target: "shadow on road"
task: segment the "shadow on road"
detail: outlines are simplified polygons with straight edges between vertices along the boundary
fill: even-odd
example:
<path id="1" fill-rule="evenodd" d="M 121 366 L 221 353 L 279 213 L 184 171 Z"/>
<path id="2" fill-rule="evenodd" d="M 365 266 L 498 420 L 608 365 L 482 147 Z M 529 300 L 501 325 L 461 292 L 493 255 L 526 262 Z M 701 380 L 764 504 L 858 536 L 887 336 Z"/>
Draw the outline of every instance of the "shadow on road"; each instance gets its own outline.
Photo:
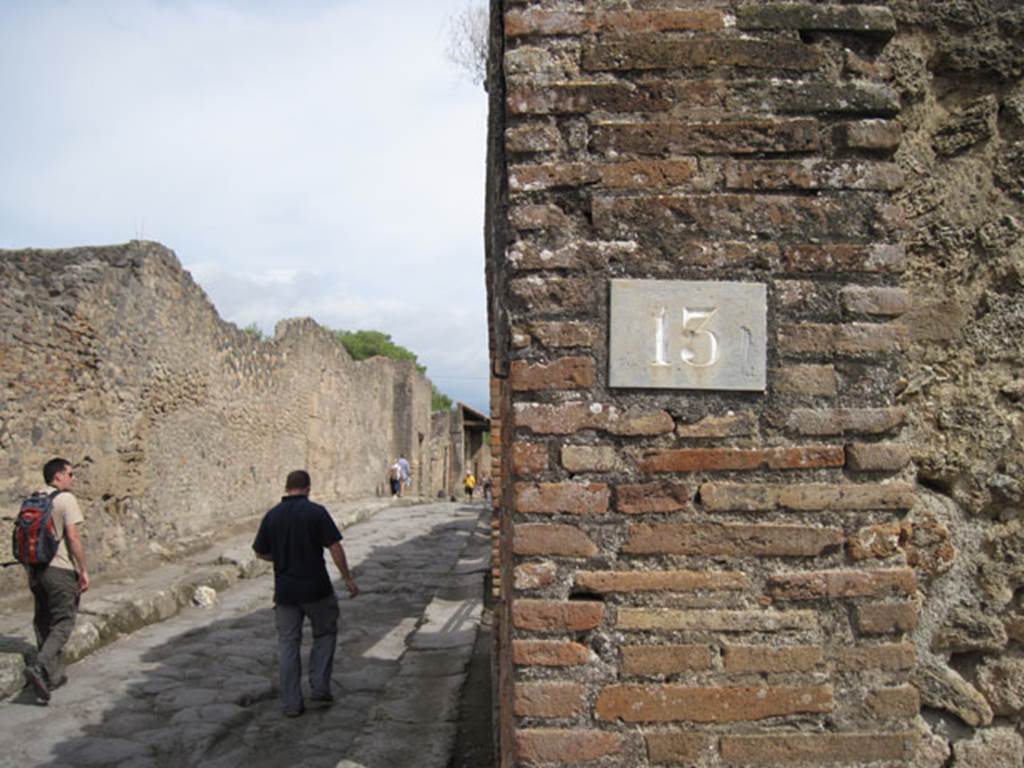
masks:
<path id="1" fill-rule="evenodd" d="M 50 708 L 39 711 L 58 728 L 69 714 L 92 722 L 78 736 L 57 744 L 46 766 L 117 766 L 121 768 L 225 767 L 334 766 L 344 757 L 380 702 L 396 690 L 403 654 L 423 654 L 420 675 L 464 674 L 473 646 L 443 651 L 408 651 L 405 638 L 415 629 L 434 594 L 456 594 L 483 587 L 483 574 L 451 572 L 468 540 L 482 528 L 478 508 L 450 508 L 434 513 L 440 520 L 424 533 L 404 540 L 401 526 L 379 532 L 371 546 L 359 541 L 360 528 L 348 529 L 345 542 L 362 593 L 355 599 L 341 598 L 341 629 L 334 673 L 335 705 L 325 709 L 308 708 L 302 718 L 283 718 L 277 696 L 276 633 L 271 605 L 272 577 L 241 584 L 225 595 L 221 611 L 234 615 L 213 621 L 199 609 L 189 609 L 177 617 L 128 637 L 71 669 L 72 683 L 56 693 Z M 115 700 L 99 700 L 88 691 L 98 681 L 117 681 Z M 455 614 L 446 629 L 455 632 L 468 617 Z M 310 640 L 307 627 L 302 653 L 305 666 Z M 460 664 L 439 665 L 443 652 Z M 268 607 L 251 610 L 258 601 Z"/>

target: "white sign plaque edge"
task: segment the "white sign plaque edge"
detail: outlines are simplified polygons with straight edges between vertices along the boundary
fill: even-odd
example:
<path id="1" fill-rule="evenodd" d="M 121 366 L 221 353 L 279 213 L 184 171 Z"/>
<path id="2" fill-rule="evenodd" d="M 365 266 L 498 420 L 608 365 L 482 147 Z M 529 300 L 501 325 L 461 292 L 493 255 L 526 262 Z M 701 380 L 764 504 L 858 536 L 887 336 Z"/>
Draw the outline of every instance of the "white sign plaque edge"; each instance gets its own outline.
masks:
<path id="1" fill-rule="evenodd" d="M 609 387 L 634 388 L 764 391 L 766 387 L 767 327 L 767 289 L 765 284 L 748 282 L 612 279 L 610 288 Z"/>

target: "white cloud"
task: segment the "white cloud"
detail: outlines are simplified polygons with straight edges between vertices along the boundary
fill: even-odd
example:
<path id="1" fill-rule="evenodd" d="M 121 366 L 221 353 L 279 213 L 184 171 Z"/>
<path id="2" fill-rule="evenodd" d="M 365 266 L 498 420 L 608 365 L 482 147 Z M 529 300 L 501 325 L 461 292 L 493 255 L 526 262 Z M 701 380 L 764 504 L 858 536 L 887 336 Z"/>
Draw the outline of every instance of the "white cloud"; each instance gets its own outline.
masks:
<path id="1" fill-rule="evenodd" d="M 228 320 L 267 328 L 291 314 L 311 315 L 327 326 L 380 328 L 417 353 L 433 373 L 471 384 L 463 398 L 485 411 L 487 362 L 483 275 L 483 212 L 486 99 L 482 89 L 460 80 L 445 58 L 445 20 L 467 0 L 309 0 L 285 3 L 234 0 L 36 1 L 0 4 L 0 87 L 5 95 L 5 120 L 0 122 L 0 247 L 47 247 L 119 242 L 138 237 L 157 240 L 174 249 Z"/>

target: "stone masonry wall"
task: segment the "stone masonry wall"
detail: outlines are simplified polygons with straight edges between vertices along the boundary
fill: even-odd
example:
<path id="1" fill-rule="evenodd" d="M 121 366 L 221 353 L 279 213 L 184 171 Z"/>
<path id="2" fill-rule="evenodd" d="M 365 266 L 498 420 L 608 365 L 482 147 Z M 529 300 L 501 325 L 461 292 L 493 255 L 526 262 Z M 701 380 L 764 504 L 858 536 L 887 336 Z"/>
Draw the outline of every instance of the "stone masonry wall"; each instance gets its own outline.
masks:
<path id="1" fill-rule="evenodd" d="M 911 335 L 906 379 L 899 385 L 898 401 L 907 408 L 920 503 L 902 524 L 905 533 L 895 551 L 878 553 L 891 559 L 907 556 L 915 564 L 922 593 L 919 624 L 912 636 L 919 653 L 913 681 L 920 693 L 926 725 L 917 764 L 922 768 L 1024 765 L 1024 489 L 1021 484 L 1024 473 L 1024 273 L 1024 3 L 995 0 L 904 0 L 892 3 L 898 30 L 880 60 L 901 98 L 903 139 L 896 156 L 907 181 L 897 198 L 907 217 L 903 236 L 908 258 L 904 281 L 912 301 L 905 319 Z"/>
<path id="2" fill-rule="evenodd" d="M 287 471 L 306 466 L 313 476 L 313 496 L 326 504 L 384 493 L 388 461 L 407 450 L 414 478 L 428 463 L 431 385 L 411 364 L 377 358 L 355 363 L 329 332 L 310 320 L 283 320 L 272 339 L 262 341 L 224 321 L 170 251 L 155 243 L 133 242 L 128 245 L 55 251 L 1 251 L 0 261 L 0 373 L 4 398 L 0 422 L 0 502 L 10 511 L 22 495 L 41 484 L 41 464 L 53 455 L 63 455 L 79 467 L 77 490 L 86 512 L 85 542 L 93 572 L 115 571 L 207 542 L 218 529 L 250 524 L 279 498 Z M 3 577 L 21 592 L 23 576 L 8 568 Z"/>
<path id="3" fill-rule="evenodd" d="M 932 748 L 920 710 L 915 634 L 922 611 L 921 570 L 944 554 L 941 539 L 907 521 L 917 502 L 906 408 L 899 401 L 912 336 L 901 319 L 913 302 L 899 283 L 909 261 L 900 240 L 906 221 L 893 199 L 905 176 L 893 158 L 901 146 L 900 95 L 884 56 L 898 29 L 895 13 L 883 5 L 830 3 L 503 0 L 500 21 L 504 55 L 489 89 L 503 95 L 501 120 L 492 119 L 489 242 L 495 412 L 508 465 L 499 522 L 504 627 L 499 627 L 502 765 L 918 765 L 919 747 Z M 608 285 L 611 278 L 722 280 L 764 283 L 768 291 L 768 384 L 765 393 L 613 389 L 608 386 Z"/>

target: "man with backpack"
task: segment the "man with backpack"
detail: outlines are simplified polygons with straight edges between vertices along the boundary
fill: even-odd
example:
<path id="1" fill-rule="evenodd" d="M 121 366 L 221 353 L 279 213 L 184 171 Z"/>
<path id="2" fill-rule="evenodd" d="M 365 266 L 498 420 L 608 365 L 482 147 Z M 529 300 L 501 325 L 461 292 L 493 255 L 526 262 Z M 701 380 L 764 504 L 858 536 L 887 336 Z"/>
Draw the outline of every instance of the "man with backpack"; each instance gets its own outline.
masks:
<path id="1" fill-rule="evenodd" d="M 74 481 L 74 471 L 71 463 L 62 458 L 53 458 L 43 466 L 43 475 L 46 487 L 23 504 L 23 513 L 34 499 L 44 515 L 49 509 L 49 523 L 33 537 L 33 544 L 43 541 L 56 544 L 51 557 L 47 547 L 19 547 L 16 533 L 15 554 L 25 564 L 31 591 L 34 597 L 34 625 L 38 649 L 36 661 L 25 668 L 25 676 L 42 702 L 49 702 L 51 691 L 66 682 L 61 655 L 74 627 L 80 595 L 89 588 L 89 578 L 79 530 L 84 518 L 76 498 L 71 491 Z"/>
<path id="2" fill-rule="evenodd" d="M 300 652 L 304 619 L 308 617 L 312 626 L 313 642 L 309 657 L 309 679 L 312 703 L 328 707 L 333 701 L 331 683 L 339 614 L 338 602 L 325 565 L 324 549 L 328 550 L 344 581 L 350 595 L 355 598 L 359 590 L 349 570 L 344 550 L 341 544 L 342 535 L 324 507 L 309 500 L 311 481 L 307 471 L 297 470 L 287 475 L 283 500 L 263 517 L 252 548 L 259 558 L 273 562 L 275 580 L 274 593 L 275 615 L 279 644 L 279 671 L 281 699 L 285 716 L 296 717 L 303 713 Z"/>

